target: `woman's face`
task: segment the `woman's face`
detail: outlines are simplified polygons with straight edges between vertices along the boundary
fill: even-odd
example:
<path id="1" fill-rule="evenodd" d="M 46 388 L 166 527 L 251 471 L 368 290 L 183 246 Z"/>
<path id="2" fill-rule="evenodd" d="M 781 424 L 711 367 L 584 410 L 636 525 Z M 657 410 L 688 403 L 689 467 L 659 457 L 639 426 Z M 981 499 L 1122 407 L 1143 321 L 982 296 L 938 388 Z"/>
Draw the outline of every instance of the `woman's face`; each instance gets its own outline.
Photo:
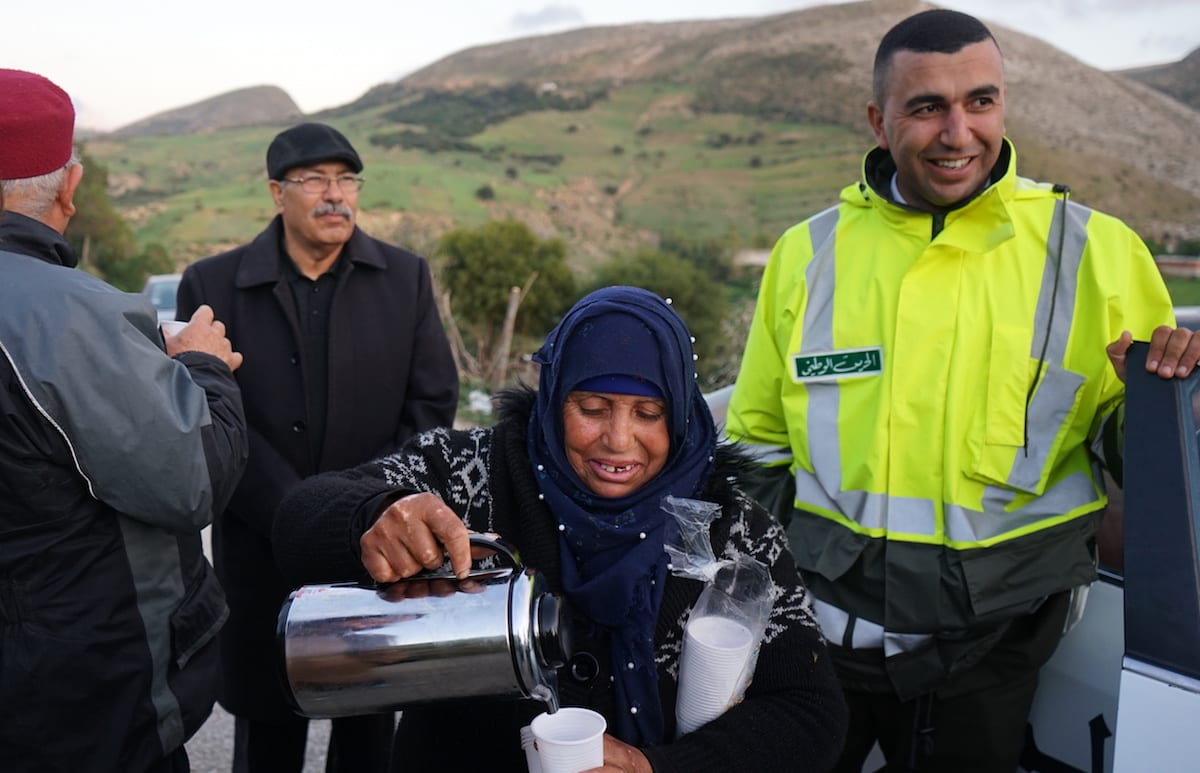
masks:
<path id="1" fill-rule="evenodd" d="M 636 491 L 657 475 L 665 465 L 670 447 L 666 400 L 635 395 L 574 391 L 568 394 L 563 406 L 564 443 L 567 459 L 580 480 L 596 495 L 608 498 L 619 498 Z"/>

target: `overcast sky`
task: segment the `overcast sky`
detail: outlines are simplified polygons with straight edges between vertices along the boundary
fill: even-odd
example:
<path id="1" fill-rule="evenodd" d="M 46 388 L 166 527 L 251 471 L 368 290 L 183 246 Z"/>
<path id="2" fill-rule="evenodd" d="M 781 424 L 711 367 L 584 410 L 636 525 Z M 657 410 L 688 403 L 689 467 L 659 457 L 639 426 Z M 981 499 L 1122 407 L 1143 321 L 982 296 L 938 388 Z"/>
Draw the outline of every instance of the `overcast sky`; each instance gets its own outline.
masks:
<path id="1" fill-rule="evenodd" d="M 814 0 L 540 0 L 434 0 L 425 4 L 390 0 L 296 0 L 269 4 L 247 0 L 211 0 L 183 3 L 160 0 L 59 0 L 6 3 L 0 65 L 45 74 L 69 92 L 77 103 L 80 127 L 111 129 L 160 112 L 250 85 L 276 85 L 287 91 L 305 113 L 351 102 L 375 84 L 394 80 L 465 47 L 584 26 L 774 14 L 824 3 Z M 1200 45 L 1200 0 L 945 0 L 939 3 L 1044 39 L 1086 63 L 1107 70 L 1176 61 Z"/>

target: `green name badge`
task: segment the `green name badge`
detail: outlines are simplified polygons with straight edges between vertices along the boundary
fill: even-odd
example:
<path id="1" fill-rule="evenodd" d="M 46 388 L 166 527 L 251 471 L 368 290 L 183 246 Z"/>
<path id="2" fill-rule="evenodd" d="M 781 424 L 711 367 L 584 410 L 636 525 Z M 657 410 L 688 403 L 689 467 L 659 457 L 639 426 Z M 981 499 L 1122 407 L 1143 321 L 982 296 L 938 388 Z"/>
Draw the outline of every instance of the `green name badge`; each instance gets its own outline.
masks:
<path id="1" fill-rule="evenodd" d="M 792 378 L 794 382 L 816 382 L 875 375 L 882 372 L 882 353 L 881 346 L 812 354 L 792 355 Z"/>

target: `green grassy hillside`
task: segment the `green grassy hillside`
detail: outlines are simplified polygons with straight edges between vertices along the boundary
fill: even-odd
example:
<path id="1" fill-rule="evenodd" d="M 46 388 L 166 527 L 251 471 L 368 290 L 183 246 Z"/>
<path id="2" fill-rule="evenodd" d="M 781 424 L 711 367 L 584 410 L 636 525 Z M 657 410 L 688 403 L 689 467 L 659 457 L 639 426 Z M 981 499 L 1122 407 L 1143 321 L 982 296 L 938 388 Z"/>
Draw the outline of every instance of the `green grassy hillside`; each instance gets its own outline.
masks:
<path id="1" fill-rule="evenodd" d="M 841 127 L 764 120 L 737 114 L 695 114 L 689 106 L 695 95 L 690 88 L 676 85 L 637 84 L 612 90 L 583 110 L 542 109 L 500 121 L 464 139 L 474 149 L 439 151 L 381 146 L 384 106 L 336 119 L 364 157 L 366 184 L 359 198 L 366 226 L 385 238 L 401 237 L 424 248 L 449 227 L 477 225 L 492 217 L 515 216 L 531 224 L 544 235 L 563 235 L 571 246 L 571 261 L 582 268 L 615 253 L 658 242 L 659 236 L 727 240 L 731 246 L 766 245 L 790 225 L 833 202 L 839 188 L 855 179 L 865 138 Z M 124 141 L 92 140 L 87 150 L 107 165 L 116 204 L 135 227 L 139 241 L 164 243 L 182 264 L 254 236 L 273 214 L 263 172 L 265 149 L 277 127 L 233 130 L 176 137 L 144 137 Z M 489 199 L 478 194 L 485 185 L 492 191 Z M 408 127 L 428 135 L 433 129 Z"/>
<path id="2" fill-rule="evenodd" d="M 877 0 L 809 8 L 768 17 L 589 28 L 473 48 L 451 55 L 399 81 L 372 87 L 357 101 L 309 118 L 333 123 L 350 137 L 366 162 L 362 223 L 372 234 L 430 253 L 444 232 L 495 218 L 519 217 L 541 237 L 561 236 L 568 244 L 570 263 L 580 271 L 661 240 L 719 239 L 731 248 L 766 246 L 788 226 L 836 201 L 838 190 L 857 179 L 861 155 L 872 142 L 864 124 L 872 50 L 885 29 L 923 4 L 905 0 Z M 1115 75 L 1092 69 L 1039 40 L 994 26 L 1005 54 L 1009 91 L 1008 129 L 1016 144 L 1022 175 L 1070 185 L 1074 199 L 1119 216 L 1149 240 L 1164 244 L 1200 234 L 1200 157 L 1191 150 L 1200 127 L 1200 113 Z M 263 172 L 265 148 L 283 125 L 207 130 L 180 136 L 114 136 L 89 140 L 87 152 L 108 166 L 115 204 L 134 226 L 141 243 L 163 243 L 178 265 L 251 238 L 273 214 Z"/>

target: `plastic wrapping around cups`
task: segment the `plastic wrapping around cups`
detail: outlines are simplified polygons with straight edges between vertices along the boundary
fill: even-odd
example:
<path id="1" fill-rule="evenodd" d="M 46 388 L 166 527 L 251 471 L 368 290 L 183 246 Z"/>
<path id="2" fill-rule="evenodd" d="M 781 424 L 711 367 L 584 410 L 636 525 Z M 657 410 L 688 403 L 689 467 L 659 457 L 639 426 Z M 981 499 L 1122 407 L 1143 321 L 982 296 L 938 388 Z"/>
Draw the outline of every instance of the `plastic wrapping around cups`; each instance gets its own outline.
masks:
<path id="1" fill-rule="evenodd" d="M 690 620 L 686 628 L 680 663 L 679 691 L 676 706 L 676 718 L 679 736 L 691 732 L 719 716 L 740 698 L 755 650 L 756 636 L 750 629 L 735 620 L 718 616 L 706 616 Z"/>
<path id="2" fill-rule="evenodd" d="M 578 707 L 563 707 L 553 714 L 543 713 L 534 718 L 530 726 L 533 736 L 541 773 L 576 773 L 603 765 L 603 736 L 608 724 L 602 715 L 589 709 Z"/>
<path id="3" fill-rule="evenodd" d="M 664 548 L 669 555 L 672 574 L 702 581 L 707 585 L 693 606 L 685 632 L 679 671 L 679 690 L 676 705 L 677 735 L 682 736 L 713 720 L 741 699 L 753 675 L 759 645 L 763 638 L 773 604 L 773 583 L 768 567 L 750 556 L 716 558 L 711 544 L 710 525 L 722 513 L 718 504 L 703 501 L 666 496 L 661 503 L 662 509 L 671 516 L 677 528 L 669 531 Z"/>

